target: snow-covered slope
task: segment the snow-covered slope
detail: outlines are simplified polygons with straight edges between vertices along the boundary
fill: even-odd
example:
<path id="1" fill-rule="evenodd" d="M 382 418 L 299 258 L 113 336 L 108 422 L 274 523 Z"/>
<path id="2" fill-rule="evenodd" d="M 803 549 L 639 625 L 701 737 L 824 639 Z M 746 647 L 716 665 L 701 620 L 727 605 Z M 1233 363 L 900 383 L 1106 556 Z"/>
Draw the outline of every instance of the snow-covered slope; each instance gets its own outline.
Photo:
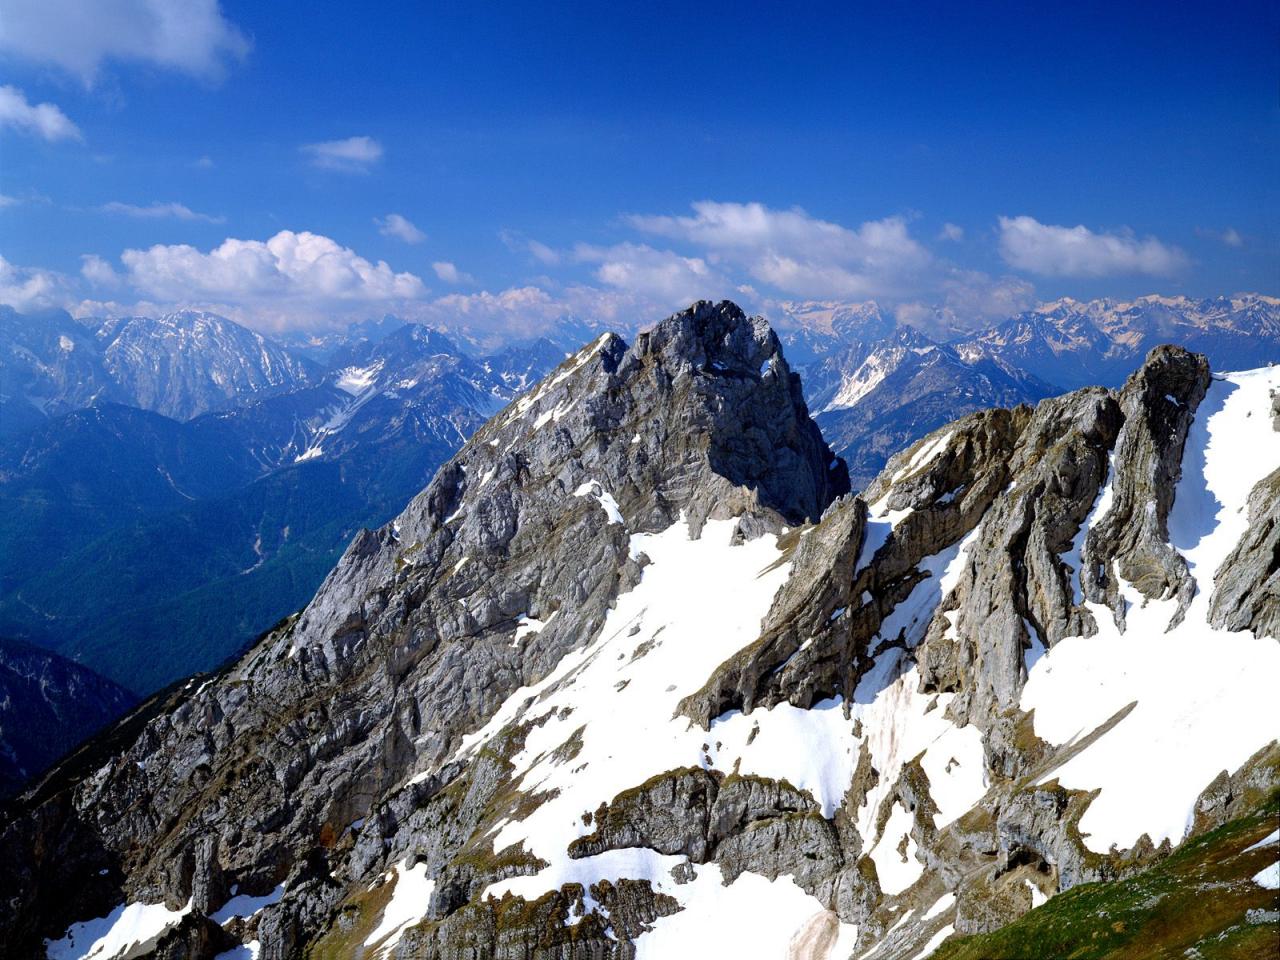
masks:
<path id="1" fill-rule="evenodd" d="M 112 918 L 164 916 L 171 942 L 260 949 L 264 959 L 300 951 L 370 957 L 491 957 L 503 950 L 580 957 L 922 958 L 950 938 L 1000 928 L 1077 884 L 1129 876 L 1263 798 L 1277 785 L 1280 724 L 1266 707 L 1280 647 L 1265 630 L 1273 597 L 1238 587 L 1244 539 L 1280 507 L 1255 495 L 1280 468 L 1280 377 L 1271 369 L 1213 379 L 1201 357 L 1161 347 L 1119 392 L 1092 388 L 1029 407 L 972 413 L 895 455 L 863 496 L 851 496 L 816 432 L 772 332 L 728 305 L 700 304 L 626 344 L 605 335 L 491 420 L 392 525 L 360 535 L 309 606 L 211 682 L 179 692 L 108 760 L 66 778 L 0 841 L 0 863 L 15 866 L 13 942 L 62 946 L 76 921 L 117 943 Z M 61 875 L 92 876 L 105 865 L 108 879 L 65 902 L 44 894 Z M 235 895 L 263 898 L 252 917 L 221 921 Z M 56 838 L 93 836 L 60 860 L 39 856 Z"/>
<path id="2" fill-rule="evenodd" d="M 1280 676 L 1280 645 L 1274 638 L 1213 628 L 1209 606 L 1216 574 L 1249 527 L 1248 498 L 1254 487 L 1280 466 L 1280 435 L 1268 417 L 1273 396 L 1280 394 L 1280 367 L 1215 377 L 1201 402 L 1187 439 L 1180 480 L 1168 522 L 1170 544 L 1187 560 L 1196 594 L 1180 620 L 1177 598 L 1147 599 L 1122 579 L 1120 588 L 1127 609 L 1124 630 L 1107 606 L 1086 601 L 1098 631 L 1091 636 L 1066 637 L 1034 664 L 1019 705 L 1034 714 L 1035 734 L 1056 746 L 1084 736 L 1133 703 L 1133 710 L 1101 739 L 1042 775 L 1072 789 L 1101 791 L 1078 824 L 1089 849 L 1104 853 L 1113 846 L 1130 848 L 1144 832 L 1156 843 L 1180 841 L 1191 827 L 1196 798 L 1220 770 L 1235 770 L 1280 733 L 1280 713 L 1275 708 L 1275 679 Z M 1102 490 L 1093 518 L 1103 514 L 1112 492 L 1110 485 Z"/>

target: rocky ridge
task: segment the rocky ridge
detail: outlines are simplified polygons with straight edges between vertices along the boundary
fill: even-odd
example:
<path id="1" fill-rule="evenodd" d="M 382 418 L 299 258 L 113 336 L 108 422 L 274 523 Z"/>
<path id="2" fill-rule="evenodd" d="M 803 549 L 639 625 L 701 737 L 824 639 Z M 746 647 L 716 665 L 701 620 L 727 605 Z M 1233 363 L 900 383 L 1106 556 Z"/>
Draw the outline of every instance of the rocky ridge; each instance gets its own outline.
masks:
<path id="1" fill-rule="evenodd" d="M 1153 615 L 1176 643 L 1193 624 L 1246 625 L 1256 633 L 1215 635 L 1261 670 L 1274 658 L 1273 517 L 1227 545 L 1220 565 L 1186 542 L 1178 498 L 1198 410 L 1208 395 L 1223 417 L 1258 394 L 1256 382 L 1212 382 L 1204 360 L 1177 348 L 1156 350 L 1122 390 L 1087 389 L 1029 407 L 973 413 L 900 452 L 860 497 L 825 447 L 772 331 L 728 304 L 700 304 L 626 343 L 605 334 L 486 424 L 391 525 L 358 536 L 311 603 L 222 673 L 159 698 L 49 777 L 12 808 L 0 838 L 4 939 L 37 956 L 46 937 L 62 950 L 71 924 L 144 903 L 155 921 L 134 956 L 204 957 L 250 942 L 261 956 L 586 957 L 661 955 L 662 946 L 745 936 L 749 955 L 842 956 L 911 957 L 951 933 L 980 933 L 1005 925 L 1060 889 L 1126 876 L 1163 856 L 1180 839 L 1113 803 L 1122 791 L 1072 770 L 1139 722 L 1125 687 L 1098 699 L 1091 727 L 1061 734 L 1062 683 L 1035 669 L 1041 658 L 1070 680 L 1072 657 L 1090 640 L 1149 634 Z M 1190 780 L 1156 785 L 1195 813 L 1193 832 L 1211 829 L 1276 786 L 1276 731 L 1260 724 L 1223 751 L 1189 761 Z M 1264 470 L 1245 493 L 1258 518 L 1272 514 Z M 689 927 L 729 903 L 742 930 Z M 1209 727 L 1222 709 L 1215 701 L 1197 708 Z M 768 911 L 747 907 L 763 889 Z"/>

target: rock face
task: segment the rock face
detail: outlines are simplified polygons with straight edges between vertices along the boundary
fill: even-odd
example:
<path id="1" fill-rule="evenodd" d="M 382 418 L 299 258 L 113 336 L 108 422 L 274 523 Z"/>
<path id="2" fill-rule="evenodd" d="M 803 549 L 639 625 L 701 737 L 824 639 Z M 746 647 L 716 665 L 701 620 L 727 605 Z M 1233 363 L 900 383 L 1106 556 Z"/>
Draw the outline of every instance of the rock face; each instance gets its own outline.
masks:
<path id="1" fill-rule="evenodd" d="M 1116 472 L 1110 508 L 1090 531 L 1085 543 L 1084 591 L 1089 599 L 1105 600 L 1122 622 L 1125 608 L 1117 587 L 1117 576 L 1129 582 L 1147 599 L 1177 598 L 1179 620 L 1196 589 L 1183 558 L 1169 543 L 1168 518 L 1180 476 L 1184 444 L 1193 417 L 1209 383 L 1209 368 L 1205 359 L 1176 348 L 1156 348 L 1142 369 L 1127 382 L 1119 398 L 1125 422 L 1116 443 L 1116 460 L 1127 468 Z"/>
<path id="2" fill-rule="evenodd" d="M 1280 636 L 1280 472 L 1272 472 L 1252 490 L 1248 504 L 1249 530 L 1225 562 L 1215 583 L 1211 609 L 1211 621 L 1215 627 L 1228 630 L 1250 630 L 1262 635 Z"/>
<path id="3" fill-rule="evenodd" d="M 826 956 L 913 957 L 948 933 L 991 931 L 1031 909 L 1037 898 L 1082 882 L 1123 877 L 1167 853 L 1194 812 L 1196 831 L 1210 830 L 1274 779 L 1273 723 L 1241 723 L 1238 706 L 1266 699 L 1262 678 L 1278 657 L 1272 599 L 1248 570 L 1268 569 L 1267 537 L 1238 536 L 1229 517 L 1189 542 L 1180 461 L 1209 447 L 1193 428 L 1201 402 L 1213 411 L 1212 431 L 1238 426 L 1261 381 L 1211 383 L 1203 360 L 1180 350 L 1158 349 L 1120 392 L 1092 388 L 1027 407 L 971 413 L 897 454 L 861 497 L 822 440 L 772 330 L 728 304 L 699 303 L 627 343 L 606 333 L 488 421 L 391 524 L 358 535 L 305 610 L 269 631 L 238 663 L 151 700 L 17 800 L 0 827 L 0 936 L 15 956 L 67 955 L 81 923 L 126 909 L 145 911 L 151 955 L 208 959 L 235 943 L 258 943 L 263 960 L 311 956 L 471 958 L 668 956 L 702 947 L 769 957 L 821 943 Z M 1190 643 L 1220 617 L 1257 634 L 1213 633 L 1223 663 L 1252 663 L 1228 700 L 1205 699 L 1185 678 L 1129 696 L 1143 671 L 1109 667 L 1098 644 Z M 1136 736 L 1154 757 L 1179 748 L 1179 774 L 1143 784 L 1165 816 L 1134 814 L 1107 751 Z M 1189 701 L 1199 730 L 1233 729 L 1230 746 L 1197 751 L 1161 740 L 1146 718 Z M 1246 424 L 1260 457 L 1280 466 L 1268 412 Z M 1200 469 L 1228 517 L 1244 493 Z M 1080 656 L 1099 658 L 1094 688 L 1077 681 Z"/>

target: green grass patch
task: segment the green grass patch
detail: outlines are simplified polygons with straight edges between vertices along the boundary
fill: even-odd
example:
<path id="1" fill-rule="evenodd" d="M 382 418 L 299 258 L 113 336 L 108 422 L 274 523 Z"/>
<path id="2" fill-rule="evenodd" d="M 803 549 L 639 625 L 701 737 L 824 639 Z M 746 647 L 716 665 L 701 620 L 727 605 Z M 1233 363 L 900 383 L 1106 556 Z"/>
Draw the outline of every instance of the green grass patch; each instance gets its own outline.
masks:
<path id="1" fill-rule="evenodd" d="M 1250 879 L 1276 858 L 1275 847 L 1245 851 L 1275 828 L 1280 820 L 1280 793 L 1274 793 L 1262 809 L 1185 843 L 1174 854 L 1129 879 L 1108 883 L 1083 884 L 1057 896 L 1020 919 L 992 933 L 950 940 L 932 954 L 932 960 L 1075 960 L 1170 958 L 1185 960 L 1263 960 L 1280 957 L 1280 892 L 1265 890 Z"/>

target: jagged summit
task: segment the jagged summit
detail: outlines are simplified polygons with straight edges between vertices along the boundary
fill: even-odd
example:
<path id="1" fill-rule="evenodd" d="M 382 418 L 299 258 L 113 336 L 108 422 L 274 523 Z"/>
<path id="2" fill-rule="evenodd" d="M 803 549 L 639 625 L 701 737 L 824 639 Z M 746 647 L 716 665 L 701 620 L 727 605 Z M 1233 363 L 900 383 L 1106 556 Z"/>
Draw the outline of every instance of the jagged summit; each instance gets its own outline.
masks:
<path id="1" fill-rule="evenodd" d="M 1074 884 L 1134 875 L 1181 841 L 1249 811 L 1274 785 L 1279 758 L 1268 684 L 1280 664 L 1267 588 L 1280 457 L 1274 370 L 1211 379 L 1201 357 L 1158 349 L 1120 392 L 1090 387 L 1035 406 L 970 414 L 896 455 L 863 496 L 854 496 L 812 422 L 773 332 L 729 303 L 699 303 L 627 343 L 606 333 L 482 427 L 391 525 L 359 534 L 310 604 L 227 668 L 149 705 L 33 790 L 0 829 L 0 938 L 24 955 L 213 957 L 242 943 L 263 960 L 299 957 L 671 957 L 712 951 L 745 957 L 914 958 L 948 937 L 997 929 Z"/>

